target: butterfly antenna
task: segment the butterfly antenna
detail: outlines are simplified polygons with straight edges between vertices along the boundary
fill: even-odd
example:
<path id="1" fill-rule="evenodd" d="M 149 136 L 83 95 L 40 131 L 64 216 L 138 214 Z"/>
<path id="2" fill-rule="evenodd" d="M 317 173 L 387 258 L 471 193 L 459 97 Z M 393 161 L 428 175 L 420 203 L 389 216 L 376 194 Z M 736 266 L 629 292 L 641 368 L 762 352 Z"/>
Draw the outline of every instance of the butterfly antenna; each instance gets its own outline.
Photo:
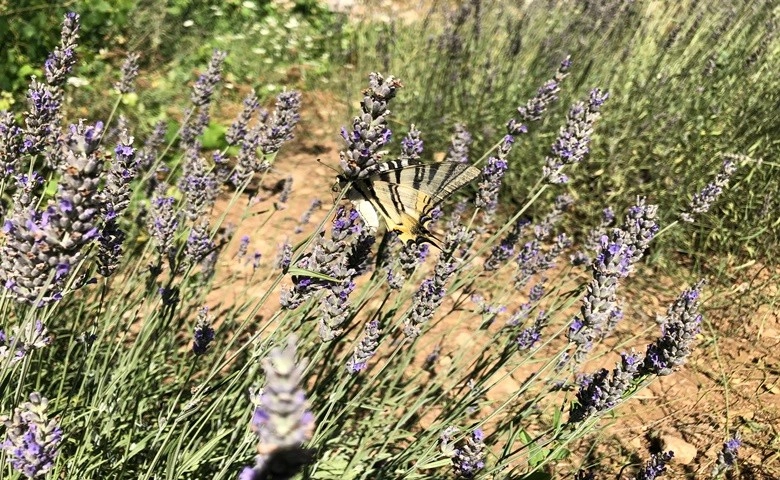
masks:
<path id="1" fill-rule="evenodd" d="M 342 173 L 338 170 L 329 165 L 322 161 L 322 159 L 318 158 L 315 160 L 322 165 L 338 174 Z"/>

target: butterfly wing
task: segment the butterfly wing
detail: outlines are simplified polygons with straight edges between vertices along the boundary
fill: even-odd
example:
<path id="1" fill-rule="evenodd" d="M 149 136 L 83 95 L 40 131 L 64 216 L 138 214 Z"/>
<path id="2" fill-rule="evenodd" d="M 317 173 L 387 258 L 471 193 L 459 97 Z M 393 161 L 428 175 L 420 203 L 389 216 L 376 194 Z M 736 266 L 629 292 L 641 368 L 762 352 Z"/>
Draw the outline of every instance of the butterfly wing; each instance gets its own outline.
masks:
<path id="1" fill-rule="evenodd" d="M 379 171 L 367 179 L 356 182 L 348 196 L 366 223 L 373 228 L 377 228 L 381 217 L 389 229 L 398 233 L 403 242 L 426 240 L 440 248 L 439 242 L 425 227 L 431 211 L 456 190 L 477 177 L 481 171 L 468 165 L 455 162 L 410 165 L 399 160 L 383 164 Z"/>

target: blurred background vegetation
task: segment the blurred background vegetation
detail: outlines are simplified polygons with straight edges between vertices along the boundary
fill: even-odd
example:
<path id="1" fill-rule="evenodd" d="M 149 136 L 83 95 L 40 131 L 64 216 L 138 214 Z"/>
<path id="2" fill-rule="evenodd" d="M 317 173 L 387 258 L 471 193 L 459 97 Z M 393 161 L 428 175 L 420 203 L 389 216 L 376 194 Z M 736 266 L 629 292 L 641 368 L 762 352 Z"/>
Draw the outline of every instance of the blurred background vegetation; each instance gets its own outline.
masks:
<path id="1" fill-rule="evenodd" d="M 386 10 L 358 5 L 349 13 L 335 12 L 316 0 L 285 1 L 121 0 L 74 0 L 58 2 L 30 0 L 0 3 L 0 74 L 0 110 L 22 101 L 30 75 L 38 75 L 46 53 L 56 44 L 63 13 L 71 9 L 82 15 L 79 69 L 73 79 L 72 105 L 90 105 L 90 111 L 76 111 L 73 115 L 99 117 L 112 108 L 107 94 L 128 51 L 141 52 L 142 83 L 124 113 L 148 129 L 161 117 L 173 121 L 181 113 L 166 108 L 180 103 L 186 85 L 215 48 L 228 50 L 226 103 L 237 105 L 250 86 L 269 98 L 286 86 L 328 93 L 341 104 L 353 103 L 370 70 L 399 76 L 405 87 L 394 104 L 394 117 L 421 130 L 429 153 L 446 151 L 454 123 L 463 122 L 475 138 L 473 150 L 475 159 L 503 137 L 503 125 L 546 79 L 551 78 L 561 60 L 571 54 L 573 66 L 552 114 L 516 143 L 504 192 L 505 211 L 522 203 L 530 185 L 537 179 L 544 159 L 571 102 L 585 98 L 593 86 L 611 93 L 594 136 L 590 158 L 571 173 L 570 193 L 577 199 L 576 215 L 569 230 L 582 236 L 599 221 L 600 210 L 609 204 L 619 212 L 642 194 L 659 204 L 663 225 L 674 221 L 695 192 L 715 176 L 726 152 L 750 156 L 733 179 L 731 188 L 710 213 L 700 217 L 693 228 L 674 229 L 657 240 L 651 260 L 669 265 L 717 268 L 755 260 L 772 262 L 777 252 L 780 229 L 776 154 L 778 150 L 780 83 L 776 30 L 778 9 L 772 2 L 627 1 L 613 0 L 579 2 L 480 0 L 417 3 L 383 2 L 399 8 Z M 218 137 L 205 146 L 221 147 Z"/>

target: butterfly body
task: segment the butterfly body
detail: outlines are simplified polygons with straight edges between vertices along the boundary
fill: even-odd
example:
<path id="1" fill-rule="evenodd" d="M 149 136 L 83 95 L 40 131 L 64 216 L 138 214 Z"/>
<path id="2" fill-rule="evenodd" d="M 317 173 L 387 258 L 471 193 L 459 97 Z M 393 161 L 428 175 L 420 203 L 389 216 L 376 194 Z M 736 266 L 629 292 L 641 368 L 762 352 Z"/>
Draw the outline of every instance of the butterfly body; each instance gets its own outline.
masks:
<path id="1" fill-rule="evenodd" d="M 432 210 L 458 189 L 476 178 L 480 173 L 479 169 L 459 162 L 445 162 L 428 164 L 414 163 L 407 160 L 395 160 L 378 165 L 363 177 L 353 181 L 346 194 L 368 227 L 375 229 L 380 227 L 380 217 L 389 230 L 396 232 L 403 243 L 426 241 L 438 246 L 438 241 L 425 226 L 432 220 L 431 215 Z M 346 177 L 339 176 L 339 188 L 342 189 L 350 182 Z"/>

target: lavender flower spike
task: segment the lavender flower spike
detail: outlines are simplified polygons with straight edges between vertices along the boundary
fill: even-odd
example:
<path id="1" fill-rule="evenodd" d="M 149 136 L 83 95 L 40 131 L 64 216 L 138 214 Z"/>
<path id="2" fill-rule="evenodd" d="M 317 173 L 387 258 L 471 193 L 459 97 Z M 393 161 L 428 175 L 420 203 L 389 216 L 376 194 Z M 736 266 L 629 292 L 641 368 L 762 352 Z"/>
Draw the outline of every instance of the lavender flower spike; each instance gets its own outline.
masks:
<path id="1" fill-rule="evenodd" d="M 446 161 L 452 161 L 460 163 L 469 163 L 469 148 L 473 141 L 471 136 L 463 124 L 458 123 L 454 127 L 454 132 L 451 138 L 449 148 L 445 158 Z"/>
<path id="2" fill-rule="evenodd" d="M 507 129 L 510 134 L 518 134 L 525 131 L 525 124 L 540 120 L 550 105 L 557 101 L 561 83 L 568 75 L 572 61 L 568 55 L 560 64 L 558 69 L 553 78 L 547 81 L 538 89 L 536 94 L 524 105 L 517 109 L 519 119 L 512 119 L 507 125 Z"/>
<path id="3" fill-rule="evenodd" d="M 621 353 L 622 362 L 615 367 L 611 374 L 604 368 L 584 380 L 576 396 L 578 401 L 571 407 L 568 423 L 577 423 L 595 415 L 602 413 L 614 407 L 621 401 L 623 396 L 639 376 L 640 363 L 638 355 Z"/>
<path id="4" fill-rule="evenodd" d="M 258 439 L 257 455 L 254 467 L 247 467 L 240 478 L 265 478 L 270 472 L 274 472 L 274 477 L 289 478 L 310 460 L 311 452 L 303 448 L 303 444 L 311 438 L 314 428 L 314 418 L 309 409 L 303 388 L 303 374 L 308 364 L 307 360 L 296 361 L 296 336 L 290 336 L 284 348 L 274 348 L 262 362 L 267 381 L 265 386 L 259 395 L 253 395 L 255 406 L 250 427 Z"/>
<path id="5" fill-rule="evenodd" d="M 122 64 L 120 80 L 113 87 L 121 94 L 128 94 L 134 92 L 134 82 L 139 73 L 138 66 L 138 61 L 140 57 L 140 54 L 136 52 L 130 52 Z"/>
<path id="6" fill-rule="evenodd" d="M 728 187 L 731 176 L 737 171 L 737 165 L 730 157 L 723 161 L 721 170 L 712 182 L 708 184 L 698 193 L 694 195 L 687 211 L 680 214 L 680 218 L 684 221 L 690 223 L 694 222 L 694 215 L 705 213 L 709 210 L 717 199 L 723 192 L 724 189 Z"/>
<path id="7" fill-rule="evenodd" d="M 681 294 L 669 308 L 665 317 L 661 319 L 662 329 L 662 336 L 652 344 L 648 346 L 642 369 L 643 373 L 663 376 L 671 374 L 674 368 L 683 365 L 688 355 L 690 355 L 695 337 L 699 330 L 702 316 L 698 313 L 700 290 L 704 281 L 700 281 Z"/>
<path id="8" fill-rule="evenodd" d="M 412 124 L 406 137 L 402 140 L 401 144 L 402 152 L 399 159 L 414 162 L 419 160 L 423 152 L 423 142 L 420 137 L 421 132 Z"/>
<path id="9" fill-rule="evenodd" d="M 662 475 L 666 470 L 666 465 L 674 456 L 674 451 L 669 451 L 667 452 L 660 452 L 651 456 L 650 460 L 646 463 L 644 467 L 634 479 L 635 480 L 654 480 L 662 476 Z"/>
<path id="10" fill-rule="evenodd" d="M 238 117 L 233 122 L 226 132 L 225 138 L 229 145 L 237 147 L 248 133 L 248 125 L 259 107 L 258 99 L 253 90 L 246 97 L 243 102 L 243 108 Z"/>
<path id="11" fill-rule="evenodd" d="M 583 102 L 577 102 L 571 107 L 567 116 L 567 123 L 560 131 L 558 137 L 552 146 L 550 156 L 546 157 L 543 169 L 543 175 L 546 181 L 552 184 L 559 184 L 568 183 L 568 178 L 561 172 L 566 165 L 578 163 L 583 160 L 589 152 L 590 137 L 593 131 L 593 127 L 600 114 L 601 107 L 608 97 L 607 93 L 603 93 L 598 89 L 593 89 L 590 94 L 587 104 Z"/>
<path id="12" fill-rule="evenodd" d="M 65 15 L 61 31 L 61 36 L 60 45 L 53 51 L 44 64 L 44 70 L 46 79 L 48 84 L 54 87 L 59 87 L 63 85 L 76 62 L 75 50 L 77 46 L 78 34 L 80 27 L 80 16 L 74 12 L 70 12 Z"/>
<path id="13" fill-rule="evenodd" d="M 293 137 L 293 130 L 300 120 L 301 98 L 301 93 L 296 91 L 288 91 L 278 95 L 274 112 L 267 121 L 264 133 L 261 137 L 259 143 L 260 148 L 264 155 L 268 156 L 274 154 L 279 151 L 284 142 L 291 140 Z"/>
<path id="14" fill-rule="evenodd" d="M 225 52 L 218 50 L 214 50 L 208 67 L 206 72 L 200 76 L 193 87 L 191 98 L 192 103 L 197 107 L 202 107 L 206 106 L 211 102 L 211 98 L 214 92 L 216 85 L 220 82 L 223 63 L 226 56 Z"/>
<path id="15" fill-rule="evenodd" d="M 737 459 L 737 450 L 741 447 L 742 443 L 741 437 L 737 434 L 736 434 L 724 443 L 722 448 L 718 455 L 718 459 L 713 471 L 712 477 L 717 478 L 726 472 L 733 469 Z"/>
<path id="16" fill-rule="evenodd" d="M 30 319 L 25 321 L 21 325 L 17 325 L 11 328 L 8 334 L 0 329 L 0 362 L 4 362 L 11 355 L 11 363 L 15 363 L 22 359 L 34 350 L 40 349 L 49 345 L 52 339 L 44 324 L 39 320 L 34 320 Z"/>
<path id="17" fill-rule="evenodd" d="M 485 223 L 489 223 L 496 211 L 498 203 L 498 197 L 503 177 L 508 168 L 507 156 L 514 142 L 514 138 L 510 135 L 506 135 L 499 147 L 497 157 L 490 157 L 482 172 L 482 180 L 479 185 L 477 197 L 475 202 L 476 206 L 484 211 L 485 219 Z"/>
<path id="18" fill-rule="evenodd" d="M 198 312 L 196 323 L 194 330 L 192 350 L 195 355 L 198 356 L 203 355 L 208 349 L 210 344 L 213 340 L 215 334 L 212 325 L 212 320 L 210 316 L 208 307 L 202 307 Z"/>
<path id="19" fill-rule="evenodd" d="M 3 416 L 0 420 L 6 426 L 6 434 L 4 442 L 0 445 L 0 449 L 5 451 L 6 459 L 12 468 L 31 479 L 44 477 L 47 473 L 53 469 L 58 453 L 58 448 L 62 440 L 62 430 L 54 419 L 49 419 L 47 414 L 48 406 L 48 400 L 36 392 L 29 395 L 31 400 L 14 409 L 12 416 Z"/>
<path id="20" fill-rule="evenodd" d="M 455 448 L 452 460 L 454 470 L 457 477 L 468 479 L 475 478 L 480 471 L 484 469 L 485 465 L 485 454 L 484 433 L 480 428 L 474 430 L 471 436 L 469 436 L 461 446 Z"/>
<path id="21" fill-rule="evenodd" d="M 372 320 L 366 325 L 364 337 L 360 340 L 347 364 L 347 370 L 353 374 L 359 373 L 367 368 L 368 361 L 375 355 L 378 345 L 379 333 L 380 333 L 378 320 Z"/>
<path id="22" fill-rule="evenodd" d="M 343 127 L 341 134 L 346 144 L 346 149 L 340 152 L 340 162 L 345 177 L 349 180 L 365 177 L 371 173 L 376 165 L 381 161 L 383 154 L 382 149 L 390 140 L 392 132 L 388 126 L 387 118 L 390 113 L 388 106 L 389 101 L 395 97 L 397 89 L 401 87 L 400 83 L 395 77 L 391 76 L 386 79 L 378 73 L 370 73 L 369 78 L 369 86 L 361 103 L 361 114 L 354 118 L 350 131 Z"/>

